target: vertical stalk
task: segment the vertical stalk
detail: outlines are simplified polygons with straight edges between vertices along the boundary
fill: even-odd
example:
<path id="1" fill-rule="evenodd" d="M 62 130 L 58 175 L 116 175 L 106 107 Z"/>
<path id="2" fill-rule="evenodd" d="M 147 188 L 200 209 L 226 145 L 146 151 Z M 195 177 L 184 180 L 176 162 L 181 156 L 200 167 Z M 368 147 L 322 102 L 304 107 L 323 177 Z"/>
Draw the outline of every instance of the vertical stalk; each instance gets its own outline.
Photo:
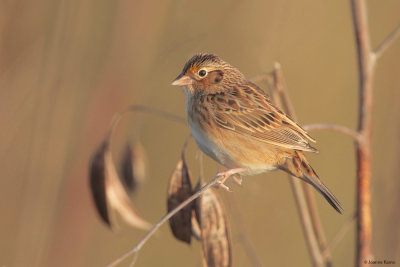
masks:
<path id="1" fill-rule="evenodd" d="M 357 171 L 357 198 L 356 202 L 357 214 L 357 228 L 356 247 L 357 251 L 356 262 L 356 266 L 365 266 L 365 262 L 372 257 L 371 248 L 372 232 L 371 205 L 370 179 L 371 181 L 371 165 L 372 157 L 371 153 L 372 133 L 373 88 L 375 56 L 371 48 L 369 34 L 366 8 L 364 0 L 351 0 L 352 15 L 356 40 L 359 77 L 359 103 L 358 132 L 360 136 L 360 141 L 356 143 Z"/>
<path id="2" fill-rule="evenodd" d="M 304 233 L 310 257 L 314 267 L 331 266 L 331 261 L 330 252 L 327 248 L 325 236 L 320 221 L 313 193 L 310 189 L 310 186 L 302 182 L 297 178 L 288 176 L 291 178 L 289 179 L 295 200 L 300 219 Z M 271 87 L 274 88 L 272 97 L 276 105 L 282 109 L 289 116 L 294 119 L 296 118 L 294 110 L 284 83 L 284 79 L 280 64 L 275 62 L 274 70 L 271 74 L 272 81 L 270 81 Z M 327 251 L 323 255 L 322 251 Z"/>

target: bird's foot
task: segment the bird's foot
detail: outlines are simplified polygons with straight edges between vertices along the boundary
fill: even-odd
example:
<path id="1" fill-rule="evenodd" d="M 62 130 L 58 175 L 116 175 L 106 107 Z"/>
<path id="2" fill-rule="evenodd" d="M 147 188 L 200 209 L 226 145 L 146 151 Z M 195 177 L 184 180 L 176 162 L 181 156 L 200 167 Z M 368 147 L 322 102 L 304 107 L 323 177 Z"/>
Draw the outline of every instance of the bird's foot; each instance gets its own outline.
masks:
<path id="1" fill-rule="evenodd" d="M 233 180 L 237 185 L 241 186 L 242 184 L 243 179 L 241 174 L 237 173 L 235 174 L 234 174 L 231 176 Z"/>
<path id="2" fill-rule="evenodd" d="M 234 181 L 238 184 L 241 185 L 242 181 L 241 175 L 239 174 L 247 169 L 241 168 L 236 168 L 234 169 L 230 169 L 226 171 L 220 172 L 217 173 L 216 176 L 218 179 L 216 187 L 218 188 L 220 187 L 225 190 L 229 192 L 233 192 L 232 191 L 229 187 L 224 184 L 227 179 L 232 176 L 233 176 Z"/>

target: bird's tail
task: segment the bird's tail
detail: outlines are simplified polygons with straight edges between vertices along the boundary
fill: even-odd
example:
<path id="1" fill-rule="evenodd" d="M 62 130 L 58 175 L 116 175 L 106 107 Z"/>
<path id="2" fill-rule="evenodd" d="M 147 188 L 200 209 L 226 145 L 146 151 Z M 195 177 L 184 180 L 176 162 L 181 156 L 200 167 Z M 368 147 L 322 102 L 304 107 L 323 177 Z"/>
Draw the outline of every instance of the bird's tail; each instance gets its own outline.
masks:
<path id="1" fill-rule="evenodd" d="M 310 165 L 302 151 L 295 151 L 295 156 L 287 159 L 284 165 L 279 168 L 299 178 L 312 185 L 329 203 L 335 210 L 342 214 L 343 208 L 340 203 L 337 199 L 321 181 L 316 173 Z"/>

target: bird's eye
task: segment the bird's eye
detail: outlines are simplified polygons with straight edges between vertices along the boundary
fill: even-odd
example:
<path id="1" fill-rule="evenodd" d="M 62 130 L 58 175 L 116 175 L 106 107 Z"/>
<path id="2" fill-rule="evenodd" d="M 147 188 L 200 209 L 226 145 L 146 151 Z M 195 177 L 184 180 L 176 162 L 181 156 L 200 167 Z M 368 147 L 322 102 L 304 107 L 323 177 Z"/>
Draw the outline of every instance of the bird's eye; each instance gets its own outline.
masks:
<path id="1" fill-rule="evenodd" d="M 200 77 L 202 77 L 206 76 L 207 72 L 206 70 L 202 69 L 201 69 L 198 74 L 199 74 Z"/>

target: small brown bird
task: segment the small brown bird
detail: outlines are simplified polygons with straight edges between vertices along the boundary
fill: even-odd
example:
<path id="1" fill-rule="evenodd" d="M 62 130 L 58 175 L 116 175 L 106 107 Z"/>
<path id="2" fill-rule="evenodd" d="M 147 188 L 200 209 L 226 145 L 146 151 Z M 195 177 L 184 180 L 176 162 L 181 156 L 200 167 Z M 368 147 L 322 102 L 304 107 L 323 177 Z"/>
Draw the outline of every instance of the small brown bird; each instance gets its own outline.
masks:
<path id="1" fill-rule="evenodd" d="M 309 134 L 272 103 L 268 95 L 256 85 L 251 82 L 237 69 L 213 54 L 197 54 L 186 63 L 182 71 L 171 85 L 182 86 L 187 97 L 186 109 L 189 126 L 198 146 L 206 154 L 229 170 L 216 174 L 223 177 L 221 186 L 228 190 L 230 189 L 222 183 L 230 176 L 234 174 L 245 175 L 252 175 L 279 169 L 283 170 L 301 179 L 310 184 L 325 197 L 335 210 L 342 214 L 343 209 L 340 203 L 322 182 L 308 162 L 302 151 L 317 152 L 309 143 L 309 141 L 316 142 Z"/>

